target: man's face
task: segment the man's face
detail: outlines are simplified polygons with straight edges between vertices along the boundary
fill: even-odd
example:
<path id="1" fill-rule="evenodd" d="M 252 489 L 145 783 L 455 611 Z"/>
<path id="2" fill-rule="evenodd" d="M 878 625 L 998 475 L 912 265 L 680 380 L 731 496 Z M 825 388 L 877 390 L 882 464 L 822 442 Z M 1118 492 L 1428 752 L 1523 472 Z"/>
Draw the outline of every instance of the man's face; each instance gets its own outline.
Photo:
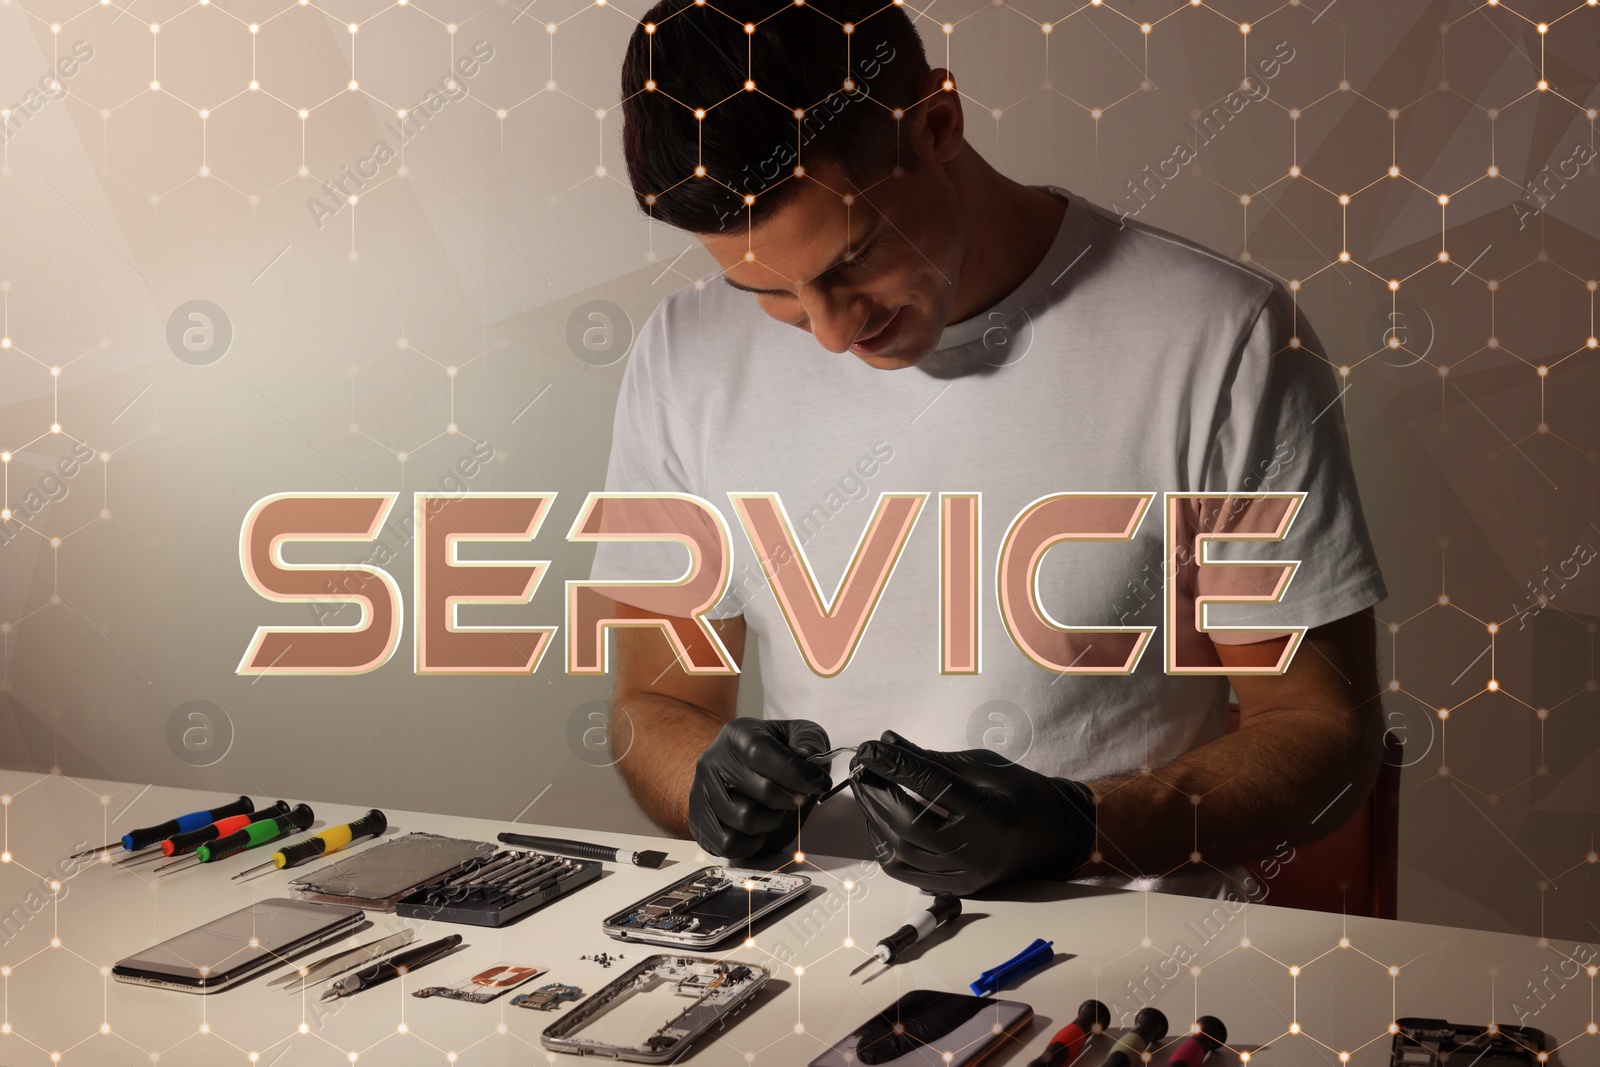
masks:
<path id="1" fill-rule="evenodd" d="M 926 160 L 916 170 L 886 179 L 857 194 L 840 166 L 827 161 L 811 165 L 785 203 L 751 232 L 743 229 L 698 238 L 723 268 L 725 282 L 749 291 L 763 311 L 777 320 L 809 331 L 826 350 L 841 353 L 847 350 L 878 370 L 912 367 L 933 349 L 949 317 L 966 239 L 959 199 L 938 161 Z"/>

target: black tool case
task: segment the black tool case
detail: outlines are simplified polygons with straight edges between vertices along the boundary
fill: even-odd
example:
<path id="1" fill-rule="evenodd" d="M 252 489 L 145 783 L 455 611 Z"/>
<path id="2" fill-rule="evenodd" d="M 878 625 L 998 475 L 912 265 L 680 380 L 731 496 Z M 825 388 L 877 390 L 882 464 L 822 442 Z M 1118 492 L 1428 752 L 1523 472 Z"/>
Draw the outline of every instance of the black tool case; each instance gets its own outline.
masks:
<path id="1" fill-rule="evenodd" d="M 602 866 L 598 861 L 553 856 L 527 850 L 502 850 L 470 860 L 457 870 L 402 897 L 396 903 L 395 914 L 400 917 L 444 921 L 487 927 L 502 927 L 600 878 Z M 551 872 L 525 885 L 509 887 L 493 884 L 493 876 L 481 874 L 492 865 L 513 859 L 526 863 L 547 863 L 555 865 Z M 470 884 L 487 876 L 489 884 Z"/>

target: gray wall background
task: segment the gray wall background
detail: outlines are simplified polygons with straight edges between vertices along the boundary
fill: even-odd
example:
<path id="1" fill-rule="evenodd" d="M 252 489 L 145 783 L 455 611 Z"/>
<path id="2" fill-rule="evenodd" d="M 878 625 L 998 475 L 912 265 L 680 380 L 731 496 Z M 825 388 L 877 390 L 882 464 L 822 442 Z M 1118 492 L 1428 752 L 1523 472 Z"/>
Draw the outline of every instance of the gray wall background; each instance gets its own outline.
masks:
<path id="1" fill-rule="evenodd" d="M 0 5 L 0 107 L 10 108 L 0 183 L 0 293 L 9 348 L 0 349 L 0 436 L 12 518 L 0 549 L 0 761 L 10 767 L 269 795 L 544 821 L 614 831 L 645 829 L 590 731 L 608 686 L 563 675 L 558 649 L 532 679 L 414 677 L 409 613 L 400 652 L 380 671 L 351 679 L 241 678 L 233 670 L 257 624 L 310 625 L 310 610 L 261 602 L 239 575 L 238 525 L 250 504 L 270 492 L 437 489 L 475 445 L 494 449 L 471 489 L 560 492 L 534 553 L 553 567 L 533 605 L 484 613 L 509 623 L 560 622 L 560 581 L 585 574 L 590 550 L 561 540 L 586 492 L 601 487 L 621 362 L 579 359 L 567 342 L 568 322 L 585 300 L 612 300 L 637 324 L 662 297 L 710 265 L 688 238 L 647 224 L 634 208 L 617 143 L 616 66 L 641 3 L 328 0 L 281 10 L 263 0 L 151 0 L 82 9 L 57 0 Z M 1138 216 L 1292 279 L 1329 350 L 1354 367 L 1345 401 L 1367 509 L 1389 584 L 1384 655 L 1390 713 L 1411 744 L 1404 786 L 1401 917 L 1563 936 L 1590 936 L 1600 751 L 1594 659 L 1598 583 L 1573 549 L 1598 545 L 1595 313 L 1600 204 L 1593 154 L 1599 24 L 1594 8 L 1544 4 L 1344 0 L 1187 6 L 1123 0 L 1071 14 L 1058 3 L 933 0 L 920 21 L 933 58 L 957 72 L 973 147 L 1018 180 L 1056 183 L 1106 205 L 1193 135 L 1190 120 L 1237 85 L 1245 63 L 1289 41 L 1295 58 Z M 482 41 L 494 55 L 349 205 L 318 225 L 307 202 L 382 141 L 400 150 L 394 108 L 416 106 L 449 70 Z M 204 367 L 178 360 L 165 335 L 175 308 L 212 300 L 232 325 L 226 356 Z M 210 702 L 212 733 L 183 735 L 192 701 Z M 759 711 L 758 670 L 746 675 L 745 711 Z M 390 569 L 411 602 L 408 551 Z M 79 441 L 110 459 L 65 461 Z M 93 50 L 68 76 L 57 62 Z"/>

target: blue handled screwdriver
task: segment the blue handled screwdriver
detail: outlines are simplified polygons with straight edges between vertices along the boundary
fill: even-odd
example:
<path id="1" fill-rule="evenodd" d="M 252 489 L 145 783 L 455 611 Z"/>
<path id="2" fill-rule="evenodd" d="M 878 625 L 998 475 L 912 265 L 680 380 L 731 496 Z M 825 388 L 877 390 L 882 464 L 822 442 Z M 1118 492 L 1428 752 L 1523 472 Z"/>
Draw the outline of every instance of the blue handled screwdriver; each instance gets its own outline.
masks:
<path id="1" fill-rule="evenodd" d="M 233 815 L 250 813 L 254 811 L 254 802 L 247 796 L 241 795 L 237 800 L 209 811 L 198 811 L 179 816 L 159 825 L 132 830 L 117 841 L 109 842 L 101 846 L 71 854 L 70 858 L 79 858 L 112 850 L 118 847 L 130 852 L 141 851 L 176 835 L 197 829 Z"/>

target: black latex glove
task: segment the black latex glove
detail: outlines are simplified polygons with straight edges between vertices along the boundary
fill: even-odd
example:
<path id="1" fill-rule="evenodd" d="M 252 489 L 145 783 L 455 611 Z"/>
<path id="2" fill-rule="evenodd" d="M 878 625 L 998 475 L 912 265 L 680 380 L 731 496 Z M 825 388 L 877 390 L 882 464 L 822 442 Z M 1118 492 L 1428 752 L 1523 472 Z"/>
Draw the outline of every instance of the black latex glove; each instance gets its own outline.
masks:
<path id="1" fill-rule="evenodd" d="M 806 758 L 829 750 L 829 738 L 821 725 L 805 720 L 770 720 L 737 717 L 726 724 L 698 759 L 688 807 L 688 828 L 704 851 L 733 860 L 742 860 L 783 849 L 794 841 L 819 794 L 830 788 L 831 777 L 827 766 L 808 763 Z"/>
<path id="2" fill-rule="evenodd" d="M 863 812 L 881 866 L 892 877 L 925 890 L 966 895 L 994 885 L 1031 877 L 1061 880 L 1071 876 L 1089 857 L 1095 845 L 1095 812 L 1091 792 L 1084 784 L 1031 771 L 986 748 L 947 753 L 926 751 L 888 730 L 880 740 L 862 743 L 852 759 L 852 791 Z M 923 799 L 908 797 L 907 788 Z"/>

